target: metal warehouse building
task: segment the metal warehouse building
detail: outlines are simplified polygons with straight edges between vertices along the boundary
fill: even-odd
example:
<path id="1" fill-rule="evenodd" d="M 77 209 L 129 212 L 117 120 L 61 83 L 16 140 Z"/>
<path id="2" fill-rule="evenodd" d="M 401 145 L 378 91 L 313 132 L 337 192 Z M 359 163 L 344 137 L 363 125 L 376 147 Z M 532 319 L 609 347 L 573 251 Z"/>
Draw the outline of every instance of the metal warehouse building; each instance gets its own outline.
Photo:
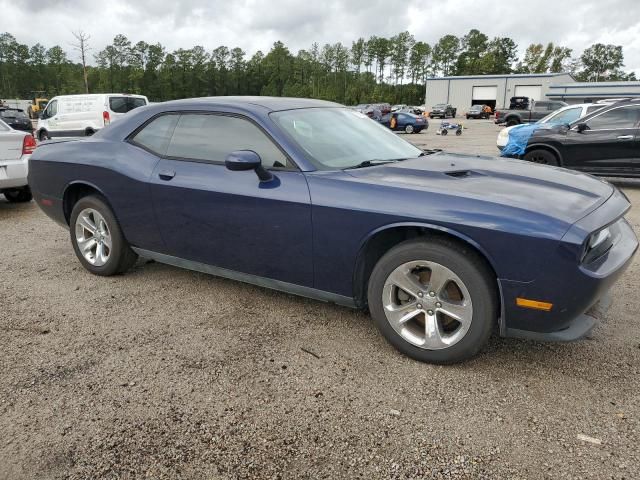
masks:
<path id="1" fill-rule="evenodd" d="M 430 78 L 426 81 L 426 103 L 427 108 L 440 103 L 449 103 L 461 113 L 467 110 L 472 104 L 487 104 L 493 108 L 498 107 L 508 106 L 510 98 L 514 96 L 522 96 L 539 100 L 548 99 L 553 85 L 568 86 L 575 81 L 569 73 L 550 73 L 548 74 L 521 74 L 499 75 L 461 76 Z"/>
<path id="2" fill-rule="evenodd" d="M 563 84 L 556 84 L 550 85 L 549 90 L 546 94 L 547 99 L 559 100 L 564 101 L 570 104 L 579 103 L 591 102 L 603 99 L 625 97 L 640 98 L 640 82 L 634 81 L 622 82 L 571 82 Z"/>

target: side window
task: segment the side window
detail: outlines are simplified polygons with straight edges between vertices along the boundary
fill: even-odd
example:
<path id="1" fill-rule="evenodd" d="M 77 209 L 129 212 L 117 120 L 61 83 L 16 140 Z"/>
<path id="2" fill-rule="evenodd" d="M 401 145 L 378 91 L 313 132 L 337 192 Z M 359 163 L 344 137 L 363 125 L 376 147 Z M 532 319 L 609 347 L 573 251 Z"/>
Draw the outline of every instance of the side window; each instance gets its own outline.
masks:
<path id="1" fill-rule="evenodd" d="M 593 106 L 587 107 L 587 109 L 585 115 L 588 115 L 604 107 L 601 105 L 596 105 L 598 106 Z"/>
<path id="2" fill-rule="evenodd" d="M 259 154 L 265 167 L 288 167 L 289 163 L 284 155 L 266 135 L 256 126 L 247 120 L 231 116 L 204 114 L 182 114 L 177 124 L 167 152 L 167 156 L 189 159 L 217 162 L 224 162 L 228 154 L 237 150 L 252 150 Z"/>
<path id="3" fill-rule="evenodd" d="M 593 130 L 612 129 L 629 129 L 636 128 L 640 115 L 640 106 L 630 106 L 626 107 L 621 107 L 612 109 L 593 118 L 587 122 L 588 127 Z"/>
<path id="4" fill-rule="evenodd" d="M 172 114 L 168 114 L 157 118 L 148 124 L 132 138 L 133 142 L 161 156 L 165 155 L 176 124 L 180 115 Z"/>
<path id="5" fill-rule="evenodd" d="M 46 117 L 49 118 L 55 116 L 57 113 L 57 100 L 53 100 L 55 101 L 50 102 L 47 107 L 46 110 Z"/>
<path id="6" fill-rule="evenodd" d="M 536 102 L 534 105 L 534 110 L 537 111 L 548 111 L 549 109 L 549 103 L 547 102 Z"/>

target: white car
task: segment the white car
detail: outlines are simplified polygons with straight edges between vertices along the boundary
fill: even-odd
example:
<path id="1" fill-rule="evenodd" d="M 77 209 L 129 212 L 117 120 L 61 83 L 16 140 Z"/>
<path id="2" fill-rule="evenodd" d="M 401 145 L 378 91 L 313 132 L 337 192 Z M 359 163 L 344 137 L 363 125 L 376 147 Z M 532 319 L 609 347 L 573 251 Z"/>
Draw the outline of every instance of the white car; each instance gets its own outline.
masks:
<path id="1" fill-rule="evenodd" d="M 5 198 L 10 202 L 29 202 L 32 198 L 27 179 L 28 171 L 28 162 L 30 157 L 36 146 L 35 140 L 31 134 L 27 132 L 15 130 L 2 121 L 0 121 L 0 194 L 4 194 Z"/>
<path id="2" fill-rule="evenodd" d="M 571 105 L 563 107 L 554 111 L 537 122 L 535 123 L 552 123 L 557 124 L 564 123 L 569 124 L 586 115 L 607 105 L 606 103 L 583 103 L 585 104 Z M 510 130 L 519 126 L 518 125 L 503 128 L 499 133 L 497 139 L 497 146 L 500 151 L 507 145 Z"/>
<path id="3" fill-rule="evenodd" d="M 100 129 L 121 117 L 131 110 L 148 105 L 148 97 L 141 95 L 119 94 L 87 94 L 83 95 L 63 95 L 52 98 L 43 112 L 36 128 L 36 137 L 42 141 L 54 137 L 67 137 L 88 136 L 92 135 Z"/>

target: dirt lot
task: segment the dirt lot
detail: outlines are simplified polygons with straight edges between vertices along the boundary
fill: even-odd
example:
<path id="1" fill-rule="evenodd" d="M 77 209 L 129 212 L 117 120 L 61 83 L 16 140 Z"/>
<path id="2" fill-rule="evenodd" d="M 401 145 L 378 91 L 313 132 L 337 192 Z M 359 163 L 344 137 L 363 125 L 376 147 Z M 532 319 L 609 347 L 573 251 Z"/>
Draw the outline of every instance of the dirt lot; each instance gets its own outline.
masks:
<path id="1" fill-rule="evenodd" d="M 94 277 L 81 268 L 73 253 L 66 231 L 49 221 L 34 204 L 12 205 L 0 199 L 0 479 L 38 478 L 340 478 L 595 479 L 640 477 L 640 338 L 639 256 L 616 287 L 613 308 L 589 339 L 570 344 L 547 344 L 495 338 L 483 355 L 461 366 L 439 367 L 417 363 L 398 354 L 378 335 L 366 314 L 141 260 L 129 274 L 113 278 Z M 494 154 L 497 126 L 478 120 L 461 136 L 436 137 L 434 121 L 429 132 L 407 138 L 423 145 L 473 153 Z M 634 205 L 640 205 L 639 184 L 621 183 Z M 628 215 L 637 232 L 640 225 L 640 209 Z M 595 440 L 579 440 L 581 434 Z"/>

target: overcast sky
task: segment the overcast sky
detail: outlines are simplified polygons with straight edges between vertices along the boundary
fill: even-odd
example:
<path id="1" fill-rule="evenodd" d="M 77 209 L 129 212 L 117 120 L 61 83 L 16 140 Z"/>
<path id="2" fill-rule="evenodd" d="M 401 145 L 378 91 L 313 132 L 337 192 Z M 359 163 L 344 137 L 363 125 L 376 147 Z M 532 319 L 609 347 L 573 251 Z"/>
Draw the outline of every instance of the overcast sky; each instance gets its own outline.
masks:
<path id="1" fill-rule="evenodd" d="M 640 0 L 451 0 L 402 2 L 387 0 L 181 0 L 110 0 L 105 2 L 80 0 L 50 0 L 33 3 L 22 0 L 0 0 L 0 30 L 12 33 L 19 42 L 31 45 L 38 41 L 48 47 L 58 43 L 71 54 L 72 31 L 81 29 L 91 35 L 90 43 L 95 53 L 109 43 L 117 33 L 123 33 L 134 43 L 141 40 L 151 43 L 161 42 L 168 50 L 201 45 L 210 50 L 220 45 L 239 46 L 250 54 L 258 50 L 268 51 L 274 41 L 282 40 L 294 53 L 316 41 L 321 44 L 340 42 L 350 46 L 352 40 L 373 35 L 390 36 L 407 29 L 417 38 L 432 44 L 443 35 L 450 33 L 461 36 L 475 27 L 489 36 L 508 36 L 514 38 L 522 51 L 528 44 L 553 42 L 574 49 L 574 55 L 579 55 L 583 49 L 596 42 L 624 45 L 625 70 L 633 70 L 640 76 Z"/>

